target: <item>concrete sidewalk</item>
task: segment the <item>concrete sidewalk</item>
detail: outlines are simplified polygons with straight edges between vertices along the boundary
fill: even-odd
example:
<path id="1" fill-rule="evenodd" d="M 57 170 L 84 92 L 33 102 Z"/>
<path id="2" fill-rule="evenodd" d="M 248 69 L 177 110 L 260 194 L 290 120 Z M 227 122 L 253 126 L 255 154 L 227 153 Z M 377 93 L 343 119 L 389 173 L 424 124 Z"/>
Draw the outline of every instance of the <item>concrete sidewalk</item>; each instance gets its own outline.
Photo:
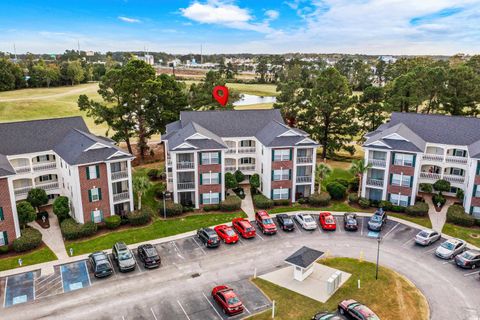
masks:
<path id="1" fill-rule="evenodd" d="M 47 229 L 42 228 L 36 221 L 32 222 L 27 225 L 40 231 L 42 235 L 42 241 L 52 250 L 59 260 L 68 258 L 67 252 L 65 246 L 61 232 L 57 217 L 51 213 L 50 215 L 49 222 L 51 226 Z"/>
<path id="2" fill-rule="evenodd" d="M 241 201 L 241 208 L 247 215 L 249 219 L 249 220 L 253 221 L 255 218 L 255 212 L 254 208 L 253 201 L 250 189 L 250 188 L 249 184 L 248 186 L 244 187 L 245 198 Z"/>
<path id="3" fill-rule="evenodd" d="M 436 231 L 441 233 L 446 222 L 446 213 L 448 209 L 453 203 L 451 200 L 447 198 L 447 202 L 445 204 L 442 208 L 440 212 L 437 212 L 435 208 L 435 204 L 433 204 L 432 198 L 430 195 L 426 195 L 425 197 L 424 195 L 425 202 L 429 205 L 429 209 L 428 213 L 430 220 L 432 224 L 432 229 Z"/>

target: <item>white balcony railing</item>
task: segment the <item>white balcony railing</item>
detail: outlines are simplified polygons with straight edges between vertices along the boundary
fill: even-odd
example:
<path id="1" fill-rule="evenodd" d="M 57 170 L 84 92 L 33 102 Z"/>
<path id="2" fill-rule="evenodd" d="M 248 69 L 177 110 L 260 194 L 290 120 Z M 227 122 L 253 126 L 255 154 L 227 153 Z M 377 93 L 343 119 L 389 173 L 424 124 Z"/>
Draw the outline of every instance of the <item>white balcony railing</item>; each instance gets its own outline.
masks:
<path id="1" fill-rule="evenodd" d="M 195 189 L 195 183 L 193 182 L 184 182 L 182 183 L 178 183 L 177 186 L 177 190 L 184 190 L 191 189 Z"/>
<path id="2" fill-rule="evenodd" d="M 383 187 L 384 183 L 384 180 L 380 179 L 378 179 L 368 178 L 366 182 L 367 185 L 370 186 L 379 187 Z"/>
<path id="3" fill-rule="evenodd" d="M 46 190 L 58 189 L 59 187 L 59 185 L 58 180 L 57 182 L 53 182 L 41 184 L 37 184 L 36 187 L 48 191 Z"/>
<path id="4" fill-rule="evenodd" d="M 26 187 L 14 188 L 14 192 L 15 196 L 23 195 L 28 193 L 29 191 L 33 189 L 33 186 L 28 186 Z"/>
<path id="5" fill-rule="evenodd" d="M 111 176 L 112 180 L 116 180 L 129 178 L 128 177 L 128 171 L 120 171 L 116 172 L 112 172 Z"/>
<path id="6" fill-rule="evenodd" d="M 444 180 L 454 183 L 458 183 L 463 184 L 465 181 L 465 177 L 463 176 L 453 175 L 449 175 L 445 174 L 443 177 Z"/>
<path id="7" fill-rule="evenodd" d="M 443 162 L 444 158 L 443 155 L 433 154 L 425 153 L 427 154 L 423 154 L 422 159 L 424 160 L 440 162 Z"/>
<path id="8" fill-rule="evenodd" d="M 251 154 L 256 152 L 256 148 L 254 147 L 239 147 L 238 149 L 238 153 L 241 154 Z"/>
<path id="9" fill-rule="evenodd" d="M 177 165 L 177 169 L 194 169 L 194 162 L 178 162 Z"/>
<path id="10" fill-rule="evenodd" d="M 428 172 L 420 172 L 420 178 L 422 178 L 432 180 L 440 180 L 441 178 L 441 174 L 432 173 Z"/>
<path id="11" fill-rule="evenodd" d="M 255 165 L 240 165 L 238 169 L 241 171 L 254 171 L 255 169 Z"/>
<path id="12" fill-rule="evenodd" d="M 23 173 L 27 173 L 31 172 L 31 167 L 29 166 L 23 166 L 21 167 L 14 167 L 15 171 L 19 174 Z"/>
<path id="13" fill-rule="evenodd" d="M 232 172 L 236 171 L 236 166 L 225 166 L 225 171 L 228 172 Z"/>
<path id="14" fill-rule="evenodd" d="M 236 153 L 236 149 L 234 148 L 229 148 L 226 152 L 226 154 L 235 154 Z"/>
<path id="15" fill-rule="evenodd" d="M 462 164 L 467 164 L 468 160 L 468 158 L 464 157 L 451 156 L 447 156 L 446 155 L 445 160 L 447 163 Z"/>
<path id="16" fill-rule="evenodd" d="M 296 178 L 296 182 L 299 183 L 311 183 L 312 181 L 312 176 L 297 176 Z"/>
<path id="17" fill-rule="evenodd" d="M 116 193 L 118 194 L 113 194 L 113 201 L 116 202 L 129 199 L 129 193 L 127 190 L 126 192 Z"/>
<path id="18" fill-rule="evenodd" d="M 385 168 L 386 166 L 386 160 L 378 159 L 369 159 L 367 163 L 374 167 L 378 167 Z"/>
<path id="19" fill-rule="evenodd" d="M 42 171 L 54 169 L 56 168 L 56 162 L 50 162 L 46 163 L 42 163 L 33 165 L 33 171 L 38 172 L 38 171 Z"/>
<path id="20" fill-rule="evenodd" d="M 298 164 L 307 163 L 312 163 L 313 161 L 313 157 L 305 156 L 307 157 L 297 157 L 297 160 L 296 160 Z"/>

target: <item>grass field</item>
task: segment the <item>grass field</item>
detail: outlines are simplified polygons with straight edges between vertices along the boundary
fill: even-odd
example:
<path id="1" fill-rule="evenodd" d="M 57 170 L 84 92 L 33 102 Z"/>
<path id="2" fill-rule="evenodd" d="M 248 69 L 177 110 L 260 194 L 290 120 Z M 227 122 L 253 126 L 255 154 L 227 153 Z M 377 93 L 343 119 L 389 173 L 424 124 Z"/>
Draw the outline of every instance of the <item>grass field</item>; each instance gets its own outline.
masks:
<path id="1" fill-rule="evenodd" d="M 0 257 L 0 271 L 18 268 L 19 267 L 18 260 L 20 257 L 22 260 L 22 266 L 26 266 L 51 261 L 57 259 L 56 255 L 47 247 L 45 246 L 41 248 L 28 253 L 18 255 L 5 258 Z"/>
<path id="2" fill-rule="evenodd" d="M 275 319 L 282 320 L 292 319 L 305 320 L 309 319 L 319 311 L 335 311 L 339 302 L 346 299 L 354 299 L 367 305 L 383 320 L 424 320 L 429 318 L 429 308 L 425 297 L 412 283 L 397 273 L 384 267 L 380 267 L 378 280 L 375 280 L 375 264 L 368 262 L 361 262 L 355 259 L 345 258 L 320 259 L 320 263 L 352 274 L 348 281 L 324 304 L 258 278 L 252 281 L 272 300 L 276 301 L 276 312 Z M 260 314 L 250 317 L 249 320 L 264 320 L 271 319 L 271 309 Z M 357 289 L 357 280 L 361 280 L 361 289 Z"/>
<path id="3" fill-rule="evenodd" d="M 443 228 L 442 232 L 449 235 L 453 237 L 459 238 L 464 240 L 471 244 L 475 245 L 476 247 L 480 247 L 480 228 L 478 227 L 466 228 L 468 227 L 457 226 L 450 223 L 446 223 Z"/>

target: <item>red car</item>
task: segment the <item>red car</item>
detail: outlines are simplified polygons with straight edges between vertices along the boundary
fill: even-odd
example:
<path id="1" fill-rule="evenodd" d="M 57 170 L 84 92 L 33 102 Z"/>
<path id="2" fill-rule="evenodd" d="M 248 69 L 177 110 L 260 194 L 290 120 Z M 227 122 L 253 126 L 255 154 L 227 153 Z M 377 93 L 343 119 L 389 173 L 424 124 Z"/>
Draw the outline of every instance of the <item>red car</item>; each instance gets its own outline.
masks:
<path id="1" fill-rule="evenodd" d="M 258 226 L 262 231 L 265 234 L 274 234 L 278 231 L 277 230 L 275 223 L 274 223 L 272 218 L 270 217 L 266 211 L 257 211 L 255 215 L 255 219 Z"/>
<path id="2" fill-rule="evenodd" d="M 332 214 L 329 212 L 321 212 L 319 217 L 319 221 L 321 226 L 323 230 L 336 230 L 336 221 Z"/>
<path id="3" fill-rule="evenodd" d="M 212 293 L 212 297 L 227 315 L 235 315 L 239 314 L 243 312 L 244 308 L 242 303 L 233 290 L 227 286 L 222 285 L 213 288 Z"/>
<path id="4" fill-rule="evenodd" d="M 255 229 L 250 223 L 247 219 L 241 218 L 236 218 L 232 220 L 232 225 L 239 234 L 244 238 L 251 238 L 255 237 L 256 233 Z"/>
<path id="5" fill-rule="evenodd" d="M 229 244 L 238 242 L 238 236 L 230 226 L 224 225 L 220 225 L 215 227 L 214 228 L 214 229 L 217 234 L 223 241 L 225 243 Z"/>

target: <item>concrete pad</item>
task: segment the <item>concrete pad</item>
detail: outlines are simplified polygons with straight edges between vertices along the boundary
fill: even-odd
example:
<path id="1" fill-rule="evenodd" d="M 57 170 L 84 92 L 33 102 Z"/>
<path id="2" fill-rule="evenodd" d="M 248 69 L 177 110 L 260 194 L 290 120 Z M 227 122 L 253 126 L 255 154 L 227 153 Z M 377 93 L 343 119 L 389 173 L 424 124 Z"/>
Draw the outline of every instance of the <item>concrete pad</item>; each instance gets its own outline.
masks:
<path id="1" fill-rule="evenodd" d="M 327 293 L 327 281 L 335 272 L 340 271 L 342 274 L 341 280 L 339 288 L 350 278 L 351 274 L 317 263 L 314 267 L 313 273 L 307 278 L 301 282 L 294 279 L 293 277 L 294 267 L 292 266 L 286 267 L 260 276 L 260 278 L 315 300 L 324 303 L 334 294 L 336 290 L 330 294 Z"/>

